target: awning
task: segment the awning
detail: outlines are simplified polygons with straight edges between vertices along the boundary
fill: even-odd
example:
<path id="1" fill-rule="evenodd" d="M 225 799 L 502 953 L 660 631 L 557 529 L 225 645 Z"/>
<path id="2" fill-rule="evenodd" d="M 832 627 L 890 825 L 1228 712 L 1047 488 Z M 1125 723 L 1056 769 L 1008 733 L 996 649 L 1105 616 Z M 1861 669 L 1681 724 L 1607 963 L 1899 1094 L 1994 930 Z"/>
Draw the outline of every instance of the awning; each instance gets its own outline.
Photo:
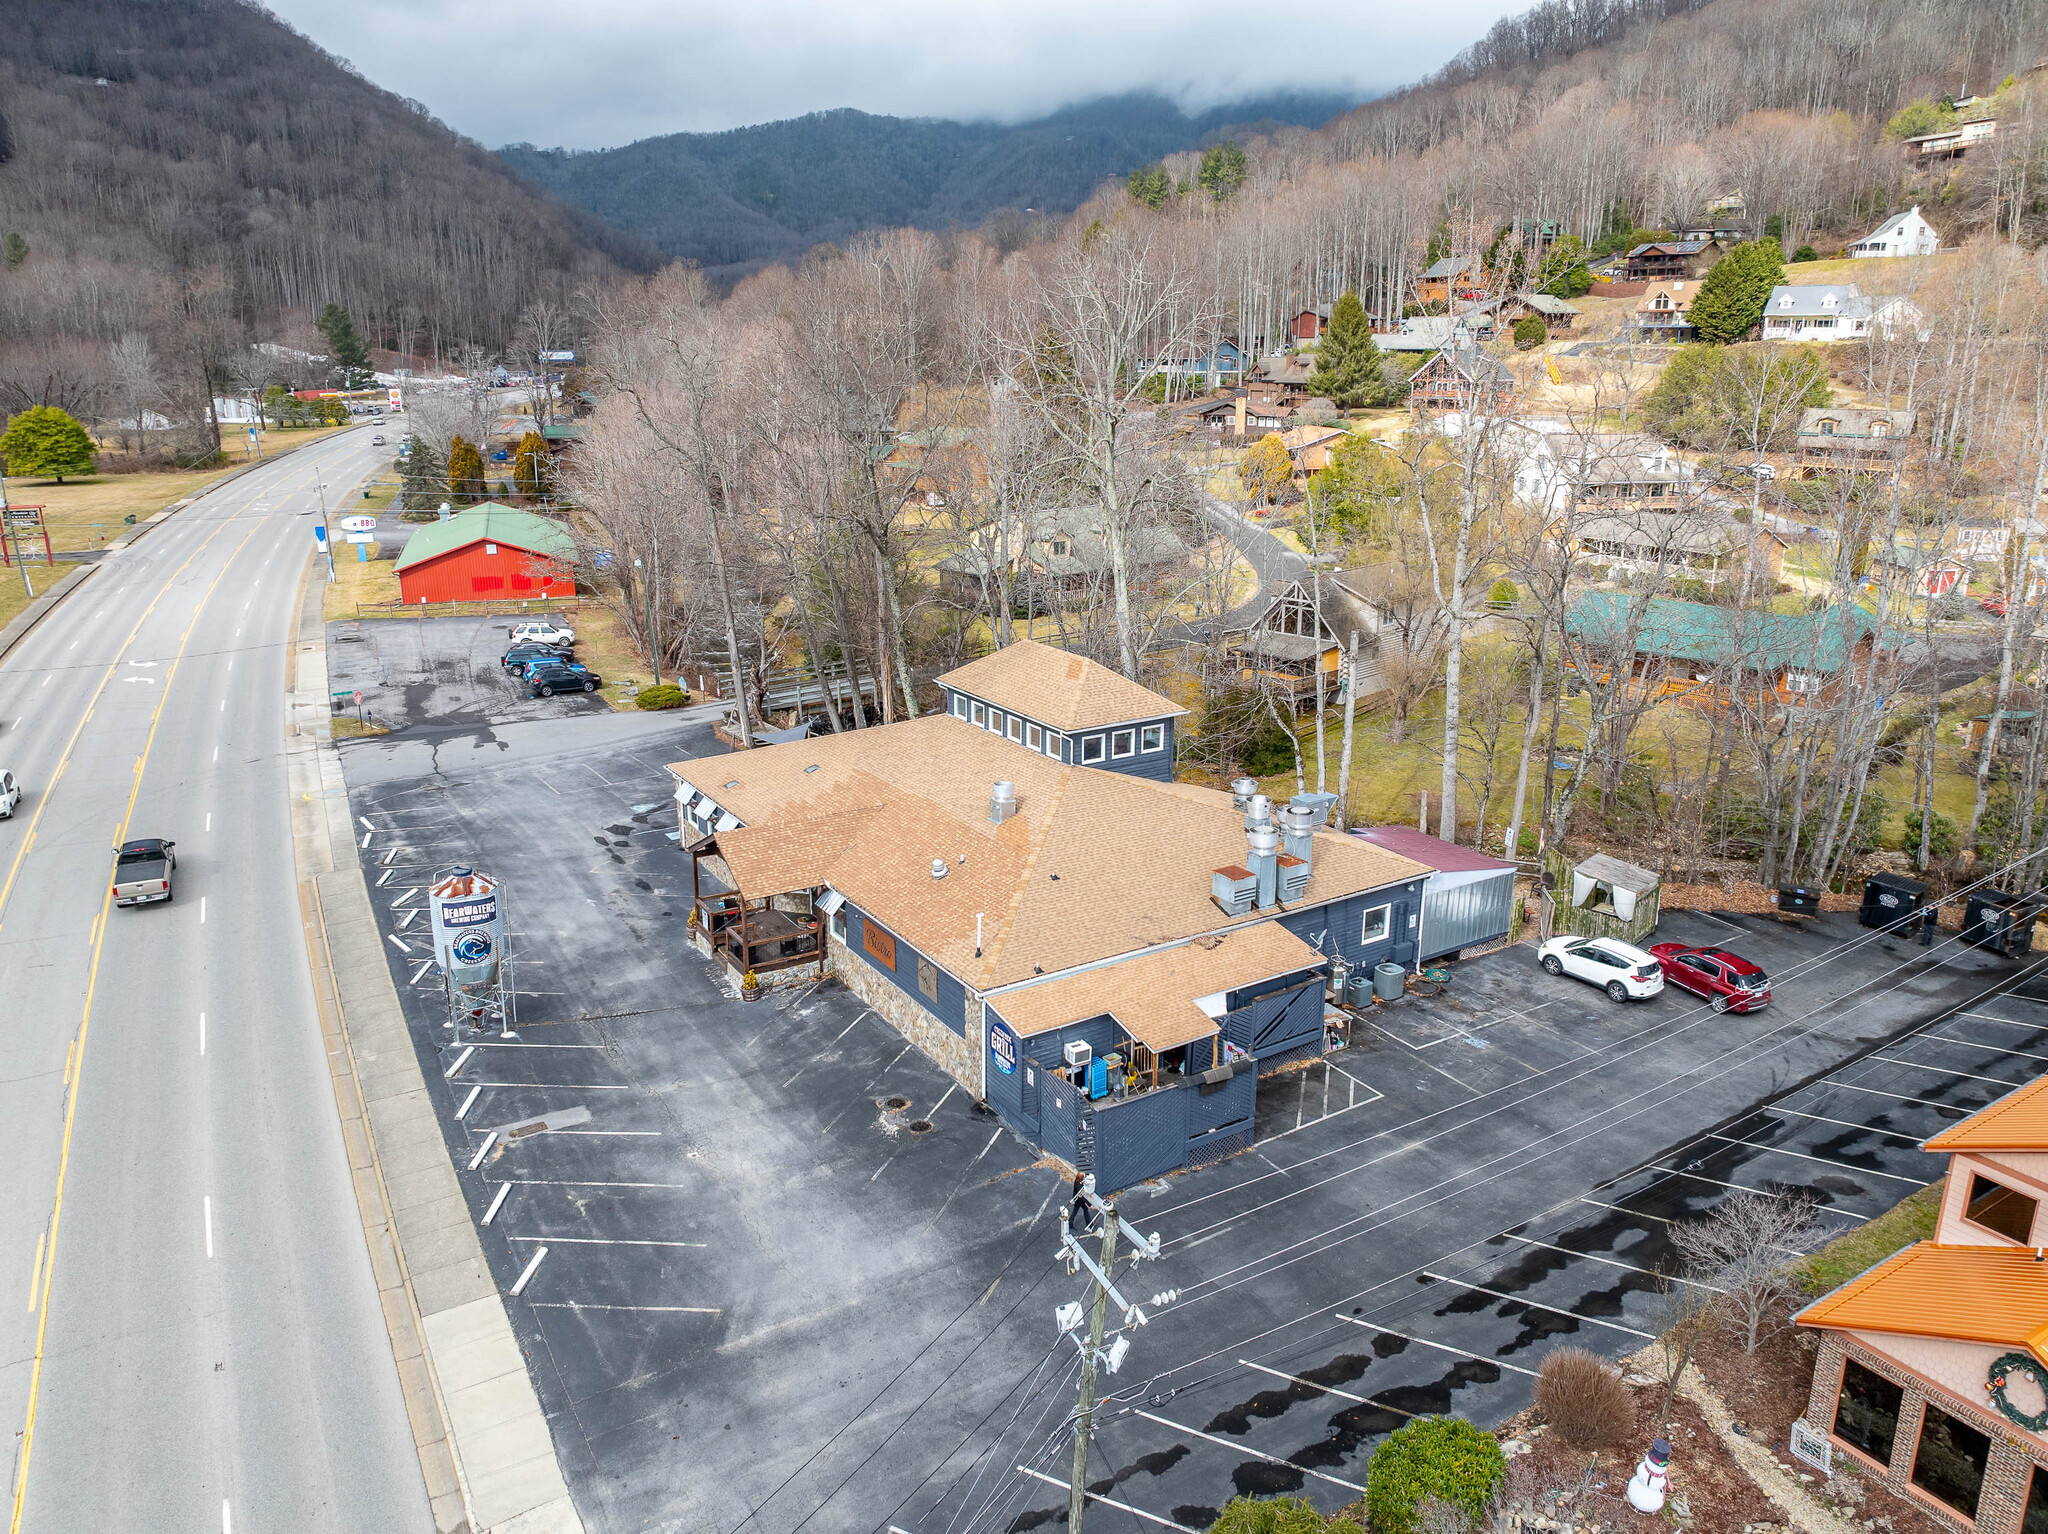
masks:
<path id="1" fill-rule="evenodd" d="M 837 913 L 845 903 L 845 896 L 837 890 L 829 889 L 817 903 L 817 909 L 828 917 Z"/>

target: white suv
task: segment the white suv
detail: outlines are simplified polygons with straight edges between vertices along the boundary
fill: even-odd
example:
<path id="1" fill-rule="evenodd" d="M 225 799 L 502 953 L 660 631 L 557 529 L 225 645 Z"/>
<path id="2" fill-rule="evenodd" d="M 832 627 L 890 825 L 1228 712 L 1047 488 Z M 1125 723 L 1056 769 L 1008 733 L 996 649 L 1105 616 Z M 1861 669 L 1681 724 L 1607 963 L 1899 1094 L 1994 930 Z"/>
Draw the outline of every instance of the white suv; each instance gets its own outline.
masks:
<path id="1" fill-rule="evenodd" d="M 1543 968 L 1552 975 L 1568 974 L 1601 987 L 1617 1003 L 1654 996 L 1662 991 L 1665 983 L 1661 965 L 1651 954 L 1615 939 L 1586 937 L 1566 934 L 1551 938 L 1540 947 L 1539 956 Z"/>
<path id="2" fill-rule="evenodd" d="M 0 818 L 10 818 L 23 795 L 18 779 L 10 770 L 0 769 Z"/>
<path id="3" fill-rule="evenodd" d="M 515 625 L 511 632 L 511 644 L 517 644 L 530 642 L 550 645 L 573 645 L 575 641 L 574 631 L 546 621 L 527 621 Z"/>

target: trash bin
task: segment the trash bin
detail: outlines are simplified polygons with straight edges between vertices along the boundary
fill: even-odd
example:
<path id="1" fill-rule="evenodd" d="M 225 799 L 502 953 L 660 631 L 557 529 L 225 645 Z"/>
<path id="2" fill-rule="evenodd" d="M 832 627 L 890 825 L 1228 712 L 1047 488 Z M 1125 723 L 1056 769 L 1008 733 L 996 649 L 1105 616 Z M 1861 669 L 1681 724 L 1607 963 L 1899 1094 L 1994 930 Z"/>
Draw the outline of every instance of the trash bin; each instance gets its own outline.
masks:
<path id="1" fill-rule="evenodd" d="M 1870 878 L 1866 884 L 1859 918 L 1861 925 L 1897 931 L 1916 918 L 1930 890 L 1927 885 L 1901 875 L 1882 873 Z"/>
<path id="2" fill-rule="evenodd" d="M 1989 890 L 1973 893 L 1967 902 L 1964 922 L 1960 936 L 1963 942 L 1990 949 L 2009 957 L 2015 957 L 2031 950 L 2034 909 L 2019 896 Z"/>
<path id="3" fill-rule="evenodd" d="M 1401 997 L 1405 990 L 1405 971 L 1402 965 L 1389 961 L 1383 961 L 1374 967 L 1372 984 L 1374 999 L 1381 1001 L 1390 1001 Z"/>
<path id="4" fill-rule="evenodd" d="M 1814 916 L 1819 914 L 1821 909 L 1821 891 L 1807 889 L 1803 887 L 1782 887 L 1777 891 L 1776 900 L 1777 909 L 1783 914 L 1802 916 Z"/>

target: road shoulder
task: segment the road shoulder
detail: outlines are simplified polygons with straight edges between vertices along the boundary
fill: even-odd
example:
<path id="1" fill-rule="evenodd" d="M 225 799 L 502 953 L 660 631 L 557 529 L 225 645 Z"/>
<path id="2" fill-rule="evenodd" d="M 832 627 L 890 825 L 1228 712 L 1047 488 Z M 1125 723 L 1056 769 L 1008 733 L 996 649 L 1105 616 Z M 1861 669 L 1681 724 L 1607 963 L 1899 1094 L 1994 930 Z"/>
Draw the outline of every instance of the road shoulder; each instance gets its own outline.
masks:
<path id="1" fill-rule="evenodd" d="M 319 583 L 309 579 L 302 592 L 298 630 L 290 653 L 287 750 L 294 847 L 307 943 L 354 1186 L 438 1534 L 494 1530 L 507 1534 L 581 1534 L 543 1414 L 446 1152 L 381 948 L 381 937 L 356 858 L 345 783 L 328 728 L 327 678 Z"/>

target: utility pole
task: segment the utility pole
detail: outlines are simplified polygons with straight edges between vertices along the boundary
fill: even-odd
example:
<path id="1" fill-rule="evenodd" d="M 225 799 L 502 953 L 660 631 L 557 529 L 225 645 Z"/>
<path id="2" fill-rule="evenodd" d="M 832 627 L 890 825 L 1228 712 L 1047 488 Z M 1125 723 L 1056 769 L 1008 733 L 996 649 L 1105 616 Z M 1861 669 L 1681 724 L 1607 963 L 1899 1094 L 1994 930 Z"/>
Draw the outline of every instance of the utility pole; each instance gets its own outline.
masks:
<path id="1" fill-rule="evenodd" d="M 1116 1374 L 1129 1348 L 1129 1337 L 1120 1337 L 1106 1350 L 1102 1348 L 1108 1302 L 1114 1300 L 1127 1327 L 1143 1326 L 1148 1319 L 1139 1307 L 1123 1298 L 1111 1281 L 1119 1230 L 1130 1239 L 1136 1258 L 1155 1261 L 1161 1253 L 1158 1235 L 1142 1236 L 1117 1214 L 1113 1203 L 1098 1196 L 1092 1174 L 1083 1177 L 1075 1203 L 1086 1203 L 1102 1221 L 1103 1233 L 1099 1266 L 1068 1228 L 1061 1231 L 1062 1252 L 1071 1273 L 1086 1268 L 1095 1284 L 1086 1340 L 1073 1338 L 1082 1353 L 1082 1369 L 1069 1492 L 1069 1534 L 1079 1534 L 1087 1497 L 1086 1482 L 1098 1366 Z M 1059 1307 L 1055 1317 L 1063 1332 L 1073 1335 L 1081 1324 L 1081 1303 L 1075 1300 Z M 1170 1290 L 1152 1299 L 1155 1305 L 1169 1302 L 1178 1295 Z"/>

